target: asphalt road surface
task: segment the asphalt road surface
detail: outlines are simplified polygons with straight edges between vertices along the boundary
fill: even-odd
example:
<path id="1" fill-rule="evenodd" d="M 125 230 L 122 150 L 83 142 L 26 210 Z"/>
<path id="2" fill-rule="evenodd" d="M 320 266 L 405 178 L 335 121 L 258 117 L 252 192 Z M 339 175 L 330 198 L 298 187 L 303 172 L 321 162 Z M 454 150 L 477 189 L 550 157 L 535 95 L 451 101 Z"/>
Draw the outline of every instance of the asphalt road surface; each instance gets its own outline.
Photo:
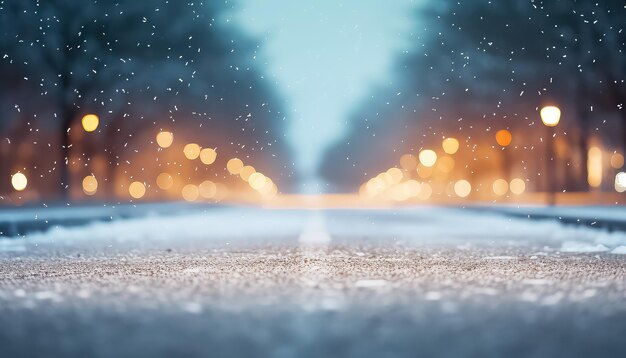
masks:
<path id="1" fill-rule="evenodd" d="M 281 357 L 626 357 L 626 256 L 610 250 L 625 243 L 623 234 L 457 209 L 429 208 L 384 210 L 342 210 L 308 211 L 223 208 L 203 213 L 115 221 L 30 235 L 25 238 L 0 240 L 0 357 L 157 357 L 162 356 Z"/>

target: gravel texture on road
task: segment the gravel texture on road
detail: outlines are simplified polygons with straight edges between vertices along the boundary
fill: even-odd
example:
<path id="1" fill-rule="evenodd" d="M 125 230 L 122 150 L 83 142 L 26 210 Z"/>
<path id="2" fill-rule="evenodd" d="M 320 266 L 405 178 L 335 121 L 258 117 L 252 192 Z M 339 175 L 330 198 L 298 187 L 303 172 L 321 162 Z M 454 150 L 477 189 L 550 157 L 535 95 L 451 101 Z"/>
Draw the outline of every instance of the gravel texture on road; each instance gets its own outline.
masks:
<path id="1" fill-rule="evenodd" d="M 114 230 L 96 241 L 88 238 L 88 228 L 25 240 L 0 252 L 0 355 L 4 357 L 74 356 L 113 357 L 159 356 L 278 357 L 413 357 L 417 356 L 472 357 L 583 357 L 596 356 L 617 357 L 626 355 L 626 256 L 607 253 L 564 253 L 543 229 L 533 239 L 516 239 L 486 225 L 478 229 L 457 230 L 458 222 L 482 220 L 482 214 L 454 214 L 448 219 L 432 220 L 430 210 L 411 213 L 341 211 L 288 213 L 279 211 L 232 213 L 223 214 L 241 220 L 237 235 L 207 230 L 203 235 L 154 238 L 138 235 L 121 240 Z M 489 218 L 491 224 L 509 225 L 511 219 Z M 398 225 L 415 229 L 412 236 L 398 230 Z M 536 225 L 531 220 L 510 225 Z"/>

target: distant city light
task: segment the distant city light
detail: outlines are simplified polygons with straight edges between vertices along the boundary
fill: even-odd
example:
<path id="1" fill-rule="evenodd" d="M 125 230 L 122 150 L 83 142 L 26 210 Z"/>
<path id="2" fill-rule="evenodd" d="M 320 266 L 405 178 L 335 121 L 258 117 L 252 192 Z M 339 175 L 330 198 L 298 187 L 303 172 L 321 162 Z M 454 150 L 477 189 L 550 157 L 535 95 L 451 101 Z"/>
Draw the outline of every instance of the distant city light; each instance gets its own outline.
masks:
<path id="1" fill-rule="evenodd" d="M 173 142 L 174 137 L 172 132 L 166 131 L 160 131 L 156 136 L 156 140 L 158 145 L 162 148 L 167 148 L 171 146 Z"/>
<path id="2" fill-rule="evenodd" d="M 444 173 L 450 173 L 454 169 L 455 163 L 454 159 L 452 157 L 448 156 L 443 156 L 438 159 L 437 165 L 437 169 Z"/>
<path id="3" fill-rule="evenodd" d="M 261 173 L 258 172 L 251 174 L 248 180 L 249 184 L 252 188 L 256 190 L 260 190 L 264 186 L 267 179 L 266 176 Z"/>
<path id="4" fill-rule="evenodd" d="M 501 129 L 503 130 L 498 130 L 495 137 L 498 144 L 503 147 L 506 147 L 510 145 L 512 141 L 512 135 L 510 131 L 505 129 Z"/>
<path id="5" fill-rule="evenodd" d="M 403 180 L 403 175 L 402 170 L 394 167 L 389 169 L 385 172 L 391 177 L 391 183 L 394 184 L 398 183 Z"/>
<path id="6" fill-rule="evenodd" d="M 247 181 L 252 174 L 256 172 L 256 170 L 253 166 L 245 165 L 241 170 L 239 174 L 242 180 Z"/>
<path id="7" fill-rule="evenodd" d="M 445 153 L 450 154 L 454 154 L 458 151 L 459 147 L 459 142 L 456 138 L 448 137 L 450 138 L 445 138 L 442 142 L 442 147 Z"/>
<path id="8" fill-rule="evenodd" d="M 199 195 L 199 190 L 197 186 L 192 184 L 188 184 L 183 187 L 182 192 L 182 196 L 185 201 L 192 202 L 198 199 Z"/>
<path id="9" fill-rule="evenodd" d="M 414 155 L 410 154 L 405 154 L 401 156 L 400 161 L 400 166 L 404 169 L 409 171 L 413 170 L 417 167 L 418 161 L 416 157 Z"/>
<path id="10" fill-rule="evenodd" d="M 27 184 L 28 181 L 26 176 L 22 173 L 20 172 L 16 172 L 18 173 L 13 174 L 11 179 L 11 183 L 13 187 L 16 191 L 22 191 L 26 188 Z"/>
<path id="11" fill-rule="evenodd" d="M 520 195 L 520 194 L 524 193 L 525 189 L 526 189 L 526 185 L 523 179 L 518 178 L 514 178 L 516 179 L 511 180 L 509 187 L 511 192 L 516 195 Z"/>
<path id="12" fill-rule="evenodd" d="M 163 172 L 158 175 L 157 178 L 156 182 L 158 187 L 163 190 L 168 190 L 173 186 L 174 182 L 173 176 L 168 173 Z"/>
<path id="13" fill-rule="evenodd" d="M 499 196 L 505 196 L 509 189 L 509 184 L 506 180 L 502 179 L 498 179 L 494 181 L 492 188 L 494 193 Z"/>
<path id="14" fill-rule="evenodd" d="M 132 198 L 139 199 L 143 197 L 145 195 L 146 191 L 145 185 L 141 182 L 137 181 L 133 182 L 129 185 L 129 193 Z"/>
<path id="15" fill-rule="evenodd" d="M 89 196 L 93 195 L 97 192 L 98 186 L 98 182 L 94 175 L 89 175 L 85 177 L 84 176 L 82 183 L 82 188 L 84 193 Z"/>
<path id="16" fill-rule="evenodd" d="M 626 172 L 620 172 L 616 174 L 615 179 L 615 190 L 620 193 L 626 192 Z"/>
<path id="17" fill-rule="evenodd" d="M 188 143 L 190 144 L 186 144 L 183 150 L 185 157 L 190 160 L 195 160 L 200 154 L 201 148 L 198 144 L 194 143 Z"/>
<path id="18" fill-rule="evenodd" d="M 422 200 L 427 200 L 431 197 L 432 193 L 432 186 L 428 183 L 422 183 L 418 194 L 418 198 Z"/>
<path id="19" fill-rule="evenodd" d="M 227 162 L 227 166 L 226 167 L 229 173 L 233 175 L 241 174 L 240 173 L 244 166 L 243 162 L 238 158 L 232 158 Z"/>
<path id="20" fill-rule="evenodd" d="M 200 196 L 201 196 L 206 199 L 211 199 L 215 197 L 217 193 L 217 187 L 215 183 L 209 180 L 206 180 L 201 183 L 198 187 Z"/>
<path id="21" fill-rule="evenodd" d="M 205 148 L 200 151 L 200 159 L 203 164 L 208 165 L 212 164 L 216 161 L 217 154 L 215 150 L 211 148 Z"/>
<path id="22" fill-rule="evenodd" d="M 602 150 L 597 147 L 591 147 L 588 152 L 588 159 L 587 163 L 588 173 L 588 182 L 591 187 L 598 187 L 601 185 L 602 181 L 603 168 L 602 163 Z"/>
<path id="23" fill-rule="evenodd" d="M 471 192 L 472 188 L 471 189 L 471 184 L 466 180 L 458 180 L 454 185 L 454 190 L 457 196 L 464 198 L 468 196 Z"/>
<path id="24" fill-rule="evenodd" d="M 424 179 L 430 178 L 429 177 L 432 175 L 433 169 L 434 168 L 428 167 L 420 163 L 417 168 L 417 172 L 418 176 Z"/>
<path id="25" fill-rule="evenodd" d="M 86 132 L 91 132 L 95 131 L 98 127 L 99 123 L 99 118 L 97 115 L 93 114 L 88 114 L 83 117 L 81 122 L 83 127 Z"/>
<path id="26" fill-rule="evenodd" d="M 437 155 L 434 151 L 429 149 L 424 149 L 426 150 L 422 150 L 419 154 L 419 162 L 426 167 L 431 167 L 436 163 L 437 159 Z"/>
<path id="27" fill-rule="evenodd" d="M 561 115 L 561 111 L 558 107 L 554 106 L 545 106 L 540 111 L 540 116 L 545 126 L 552 127 L 557 126 L 560 120 Z"/>
<path id="28" fill-rule="evenodd" d="M 615 169 L 621 169 L 624 165 L 624 157 L 622 154 L 615 152 L 617 153 L 612 154 L 610 161 L 611 167 Z"/>

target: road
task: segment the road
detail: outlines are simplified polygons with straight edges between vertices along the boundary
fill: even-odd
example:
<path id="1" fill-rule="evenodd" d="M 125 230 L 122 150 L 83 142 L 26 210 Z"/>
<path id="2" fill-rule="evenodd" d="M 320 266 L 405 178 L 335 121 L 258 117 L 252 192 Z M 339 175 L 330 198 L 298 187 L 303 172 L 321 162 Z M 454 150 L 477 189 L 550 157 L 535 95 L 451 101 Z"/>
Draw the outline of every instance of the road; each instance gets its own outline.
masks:
<path id="1" fill-rule="evenodd" d="M 265 210 L 250 208 L 222 208 L 202 213 L 120 220 L 52 231 L 23 238 L 0 240 L 0 357 L 49 357 L 54 356 L 93 357 L 182 356 L 251 357 L 414 357 L 418 356 L 467 357 L 626 357 L 626 256 L 611 251 L 626 244 L 624 234 L 567 226 L 551 221 L 534 221 L 469 210 L 426 208 L 375 210 Z"/>

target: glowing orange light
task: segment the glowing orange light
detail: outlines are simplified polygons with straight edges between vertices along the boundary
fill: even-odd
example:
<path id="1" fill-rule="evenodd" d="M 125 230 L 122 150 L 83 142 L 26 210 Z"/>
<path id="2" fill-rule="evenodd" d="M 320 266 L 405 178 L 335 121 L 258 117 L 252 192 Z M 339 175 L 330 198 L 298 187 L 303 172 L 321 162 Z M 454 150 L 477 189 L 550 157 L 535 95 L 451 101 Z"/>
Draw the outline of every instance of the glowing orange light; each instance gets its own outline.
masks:
<path id="1" fill-rule="evenodd" d="M 450 154 L 454 154 L 458 151 L 459 147 L 459 141 L 455 138 L 450 137 L 445 139 L 442 142 L 442 146 L 445 153 Z"/>
<path id="2" fill-rule="evenodd" d="M 200 155 L 200 151 L 201 149 L 199 145 L 195 143 L 190 143 L 186 145 L 185 146 L 183 150 L 184 154 L 187 159 L 192 160 L 196 159 Z"/>
<path id="3" fill-rule="evenodd" d="M 419 154 L 419 162 L 426 167 L 431 167 L 436 163 L 437 159 L 437 155 L 434 151 L 429 149 L 424 149 L 426 150 L 422 150 Z"/>
<path id="4" fill-rule="evenodd" d="M 90 175 L 83 178 L 82 184 L 83 192 L 87 195 L 94 195 L 97 191 L 98 186 L 98 182 L 96 178 L 92 175 Z"/>
<path id="5" fill-rule="evenodd" d="M 512 136 L 511 132 L 505 129 L 503 129 L 496 132 L 496 141 L 500 146 L 505 147 L 509 146 L 511 144 L 512 140 Z"/>
<path id="6" fill-rule="evenodd" d="M 209 165 L 215 162 L 217 155 L 216 151 L 214 149 L 210 148 L 205 148 L 200 151 L 200 160 L 201 160 L 203 164 Z"/>
<path id="7" fill-rule="evenodd" d="M 168 173 L 163 172 L 165 173 L 160 173 L 157 177 L 156 182 L 158 187 L 163 190 L 167 190 L 171 188 L 174 184 L 174 180 L 172 176 Z"/>
<path id="8" fill-rule="evenodd" d="M 244 166 L 243 161 L 238 158 L 231 158 L 227 163 L 227 170 L 228 170 L 230 174 L 235 175 L 240 174 Z"/>
<path id="9" fill-rule="evenodd" d="M 199 190 L 197 186 L 192 184 L 188 184 L 183 187 L 182 191 L 182 195 L 183 199 L 189 202 L 195 201 L 198 198 L 199 194 Z"/>
<path id="10" fill-rule="evenodd" d="M 145 185 L 141 182 L 137 181 L 130 183 L 129 190 L 129 192 L 130 196 L 136 199 L 140 199 L 141 198 L 145 195 L 146 191 Z"/>
<path id="11" fill-rule="evenodd" d="M 156 136 L 156 141 L 158 145 L 162 148 L 167 148 L 171 146 L 173 142 L 173 134 L 172 132 L 164 131 L 160 131 Z"/>
<path id="12" fill-rule="evenodd" d="M 96 130 L 99 124 L 99 118 L 97 115 L 93 114 L 88 114 L 83 117 L 81 122 L 83 127 L 86 132 L 92 132 Z"/>

